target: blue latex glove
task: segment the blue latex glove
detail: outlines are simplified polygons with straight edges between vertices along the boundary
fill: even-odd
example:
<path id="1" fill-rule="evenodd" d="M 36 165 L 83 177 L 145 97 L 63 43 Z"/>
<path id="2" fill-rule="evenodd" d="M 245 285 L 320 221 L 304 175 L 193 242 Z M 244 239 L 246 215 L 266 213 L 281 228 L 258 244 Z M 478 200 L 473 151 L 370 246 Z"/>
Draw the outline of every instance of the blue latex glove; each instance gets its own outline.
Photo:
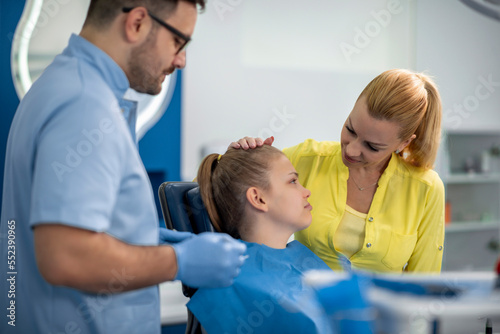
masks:
<path id="1" fill-rule="evenodd" d="M 171 230 L 166 228 L 160 227 L 159 232 L 159 244 L 169 244 L 181 242 L 194 236 L 194 234 L 190 232 L 182 232 Z"/>
<path id="2" fill-rule="evenodd" d="M 180 280 L 185 284 L 191 287 L 200 288 L 207 288 L 226 287 L 231 285 L 234 279 L 240 272 L 240 268 L 243 264 L 245 260 L 246 244 L 231 238 L 228 234 L 205 232 L 181 242 L 172 245 L 176 253 L 178 269 L 176 279 Z"/>

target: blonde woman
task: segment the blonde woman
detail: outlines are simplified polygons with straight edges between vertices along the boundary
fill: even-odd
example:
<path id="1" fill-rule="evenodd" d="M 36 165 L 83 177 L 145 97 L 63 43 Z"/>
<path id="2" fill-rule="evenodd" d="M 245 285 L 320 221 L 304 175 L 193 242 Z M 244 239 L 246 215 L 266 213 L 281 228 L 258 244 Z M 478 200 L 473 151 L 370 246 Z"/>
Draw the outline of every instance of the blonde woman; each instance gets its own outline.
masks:
<path id="1" fill-rule="evenodd" d="M 309 248 L 321 258 L 334 270 L 342 270 L 346 264 L 358 269 L 380 272 L 440 272 L 443 253 L 444 231 L 444 186 L 437 173 L 432 170 L 439 144 L 442 107 L 439 93 L 433 81 L 426 75 L 405 70 L 395 69 L 384 72 L 371 81 L 358 98 L 342 129 L 340 142 L 318 142 L 310 139 L 296 146 L 283 150 L 300 175 L 299 181 L 313 193 L 309 200 L 315 209 L 311 226 L 305 230 L 295 233 L 295 238 Z M 232 147 L 246 149 L 272 143 L 273 138 L 263 139 L 247 137 L 231 144 Z"/>

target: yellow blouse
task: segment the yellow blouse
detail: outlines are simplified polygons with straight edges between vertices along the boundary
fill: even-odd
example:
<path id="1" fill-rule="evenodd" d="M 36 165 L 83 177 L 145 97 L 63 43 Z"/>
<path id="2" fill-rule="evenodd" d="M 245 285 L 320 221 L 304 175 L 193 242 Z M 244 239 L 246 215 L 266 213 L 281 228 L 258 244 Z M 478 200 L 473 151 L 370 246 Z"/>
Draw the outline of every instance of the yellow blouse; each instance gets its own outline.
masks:
<path id="1" fill-rule="evenodd" d="M 394 153 L 388 165 L 381 177 L 365 222 L 365 234 L 362 248 L 349 259 L 353 268 L 381 272 L 437 272 L 441 270 L 444 236 L 444 185 L 435 171 L 412 167 Z M 333 243 L 335 233 L 346 210 L 348 169 L 342 162 L 340 143 L 336 142 L 317 142 L 310 139 L 298 145 L 284 150 L 299 174 L 299 179 L 302 185 L 312 191 L 309 201 L 313 207 L 313 220 L 311 226 L 295 234 L 295 239 L 304 244 L 320 257 L 334 270 L 343 270 L 339 260 L 342 255 L 337 252 Z"/>
<path id="2" fill-rule="evenodd" d="M 348 258 L 350 258 L 357 252 L 362 249 L 365 236 L 365 223 L 367 214 L 361 213 L 346 205 L 346 209 L 344 214 L 335 233 L 334 232 L 333 242 L 336 251 L 343 254 Z"/>

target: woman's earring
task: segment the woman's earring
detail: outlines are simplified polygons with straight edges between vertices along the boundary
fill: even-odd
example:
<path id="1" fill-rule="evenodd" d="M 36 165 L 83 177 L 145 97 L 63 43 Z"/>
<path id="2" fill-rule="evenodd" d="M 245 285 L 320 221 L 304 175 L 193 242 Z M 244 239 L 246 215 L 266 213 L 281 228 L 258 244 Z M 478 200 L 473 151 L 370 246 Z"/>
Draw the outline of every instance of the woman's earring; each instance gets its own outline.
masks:
<path id="1" fill-rule="evenodd" d="M 401 152 L 398 148 L 395 152 L 397 154 L 399 154 Z"/>

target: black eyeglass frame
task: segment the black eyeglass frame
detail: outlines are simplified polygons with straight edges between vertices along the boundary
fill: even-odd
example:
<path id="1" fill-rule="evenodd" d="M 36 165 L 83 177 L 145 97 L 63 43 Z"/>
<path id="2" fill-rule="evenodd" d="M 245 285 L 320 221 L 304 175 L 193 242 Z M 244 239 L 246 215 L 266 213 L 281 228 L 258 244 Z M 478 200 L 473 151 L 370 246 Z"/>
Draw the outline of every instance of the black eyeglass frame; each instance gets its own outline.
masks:
<path id="1" fill-rule="evenodd" d="M 180 53 L 185 50 L 188 45 L 191 41 L 191 37 L 187 36 L 172 26 L 162 20 L 153 14 L 148 10 L 147 11 L 148 15 L 159 24 L 181 39 L 185 42 L 181 45 L 176 53 L 176 55 Z M 125 13 L 129 13 L 129 12 L 138 7 L 125 7 L 121 9 Z"/>

